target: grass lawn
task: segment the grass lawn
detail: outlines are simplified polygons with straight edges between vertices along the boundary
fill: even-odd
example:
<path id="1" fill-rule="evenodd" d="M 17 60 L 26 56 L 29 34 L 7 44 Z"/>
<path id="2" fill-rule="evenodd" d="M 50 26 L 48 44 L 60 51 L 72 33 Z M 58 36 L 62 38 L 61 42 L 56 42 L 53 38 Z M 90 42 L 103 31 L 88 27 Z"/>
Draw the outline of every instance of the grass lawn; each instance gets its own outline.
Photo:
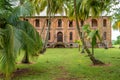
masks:
<path id="1" fill-rule="evenodd" d="M 41 55 L 36 59 L 35 57 L 34 60 L 35 63 L 31 64 L 17 64 L 17 68 L 19 68 L 16 73 L 14 78 L 12 79 L 15 80 L 120 80 L 120 49 L 116 48 L 106 49 L 108 50 L 102 49 L 95 49 L 95 54 L 96 58 L 100 59 L 101 60 L 107 64 L 104 66 L 93 66 L 87 55 L 88 54 L 81 54 L 78 50 L 77 48 L 65 48 L 59 49 L 55 48 L 57 49 L 48 49 L 45 54 Z"/>

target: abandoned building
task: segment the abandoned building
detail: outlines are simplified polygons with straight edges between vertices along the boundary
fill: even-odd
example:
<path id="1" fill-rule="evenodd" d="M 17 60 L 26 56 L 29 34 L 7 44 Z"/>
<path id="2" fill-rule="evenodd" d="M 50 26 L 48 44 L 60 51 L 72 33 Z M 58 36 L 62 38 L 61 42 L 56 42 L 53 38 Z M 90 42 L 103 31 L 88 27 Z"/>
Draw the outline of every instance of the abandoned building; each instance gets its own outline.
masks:
<path id="1" fill-rule="evenodd" d="M 75 41 L 80 39 L 78 35 L 77 29 L 76 28 L 76 24 L 75 20 L 70 20 L 68 17 L 64 16 L 55 16 L 51 18 L 51 26 L 49 34 L 50 35 L 48 39 L 49 41 L 47 45 L 49 47 L 64 47 L 62 46 L 67 47 L 78 47 L 78 45 Z M 89 24 L 91 29 L 98 29 L 100 34 L 102 38 L 102 41 L 108 46 L 106 47 L 111 47 L 111 22 L 109 16 L 101 16 L 103 17 L 94 18 L 90 17 L 83 23 L 85 24 Z M 48 17 L 46 16 L 34 16 L 30 17 L 27 17 L 23 19 L 27 21 L 28 21 L 34 26 L 41 36 L 43 40 L 44 41 L 46 37 L 46 35 L 48 28 Z M 88 47 L 92 46 L 90 45 L 90 41 L 88 40 L 86 40 L 86 43 Z M 79 21 L 80 28 L 82 28 L 83 22 L 84 21 Z M 99 43 L 99 40 L 97 46 L 99 47 L 103 47 L 103 44 Z"/>

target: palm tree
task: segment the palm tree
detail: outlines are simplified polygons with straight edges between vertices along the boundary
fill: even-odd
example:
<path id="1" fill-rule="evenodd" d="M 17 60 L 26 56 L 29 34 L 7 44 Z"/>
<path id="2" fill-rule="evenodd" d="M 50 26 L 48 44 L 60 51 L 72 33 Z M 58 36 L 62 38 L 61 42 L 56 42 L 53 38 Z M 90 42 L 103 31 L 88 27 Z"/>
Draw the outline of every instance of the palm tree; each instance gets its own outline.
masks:
<path id="1" fill-rule="evenodd" d="M 105 64 L 99 60 L 98 60 L 92 55 L 90 51 L 86 45 L 86 44 L 83 37 L 81 35 L 83 34 L 80 33 L 80 29 L 78 21 L 80 19 L 84 21 L 85 20 L 89 17 L 89 15 L 93 16 L 91 15 L 96 16 L 100 14 L 99 9 L 99 4 L 97 3 L 98 4 L 95 3 L 95 0 L 87 0 L 89 1 L 85 0 L 81 1 L 76 0 L 78 1 L 74 0 L 74 10 L 76 23 L 77 27 L 76 25 L 78 32 L 78 33 L 82 42 L 87 53 L 90 58 L 90 59 L 93 63 L 94 65 L 101 64 Z M 95 4 L 96 4 L 96 5 L 93 6 L 95 7 L 92 7 L 94 3 Z M 96 1 L 97 2 L 99 1 Z"/>
<path id="2" fill-rule="evenodd" d="M 51 26 L 51 19 L 53 15 L 54 17 L 54 15 L 59 13 L 62 14 L 63 14 L 64 10 L 65 12 L 64 2 L 66 1 L 60 0 L 41 0 L 40 3 L 37 4 L 40 4 L 38 11 L 39 10 L 38 12 L 44 11 L 46 8 L 46 11 L 48 19 L 48 27 L 45 41 L 43 46 L 43 50 L 40 52 L 44 53 L 45 49 L 46 51 L 48 40 L 49 34 Z"/>
<path id="3" fill-rule="evenodd" d="M 93 56 L 94 54 L 94 48 L 97 44 L 97 42 L 99 39 L 101 43 L 101 38 L 98 30 L 92 30 L 90 29 L 90 25 L 84 25 L 82 28 L 83 31 L 87 33 L 86 36 L 88 41 L 90 41 L 92 48 L 92 52 L 91 52 Z"/>
<path id="4" fill-rule="evenodd" d="M 28 15 L 29 12 L 31 14 L 30 10 L 31 12 L 32 10 L 30 8 L 30 3 L 29 6 L 27 2 L 25 2 L 24 6 L 22 5 L 14 6 L 13 8 L 12 4 L 14 0 L 1 0 L 0 3 L 0 70 L 4 73 L 6 77 L 5 80 L 10 80 L 11 75 L 14 70 L 15 70 L 16 66 L 15 67 L 16 61 L 16 59 L 20 50 L 28 51 L 27 52 L 27 53 L 32 55 L 33 56 L 37 55 L 40 50 L 41 50 L 42 43 L 38 33 L 30 23 L 25 21 L 20 20 L 19 17 L 22 15 Z M 26 4 L 28 5 L 25 5 Z"/>

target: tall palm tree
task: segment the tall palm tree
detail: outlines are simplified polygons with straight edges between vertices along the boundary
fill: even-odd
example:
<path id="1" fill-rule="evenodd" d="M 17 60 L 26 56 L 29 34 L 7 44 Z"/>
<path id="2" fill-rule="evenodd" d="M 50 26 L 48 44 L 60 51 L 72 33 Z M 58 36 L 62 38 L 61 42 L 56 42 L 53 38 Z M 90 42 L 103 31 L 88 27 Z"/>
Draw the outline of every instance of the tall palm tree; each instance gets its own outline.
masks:
<path id="1" fill-rule="evenodd" d="M 39 4 L 40 4 L 39 9 L 38 8 L 39 12 L 40 12 L 45 10 L 46 9 L 47 16 L 48 20 L 48 27 L 45 41 L 43 46 L 43 50 L 41 52 L 43 53 L 46 49 L 48 41 L 49 34 L 51 26 L 51 19 L 53 15 L 54 17 L 54 15 L 59 13 L 62 14 L 63 14 L 63 13 L 65 10 L 64 2 L 66 1 L 60 0 L 41 0 Z"/>
<path id="2" fill-rule="evenodd" d="M 82 37 L 82 34 L 80 32 L 79 22 L 78 21 L 79 19 L 85 21 L 89 16 L 89 15 L 93 16 L 97 16 L 101 13 L 100 6 L 101 6 L 99 1 L 95 0 L 97 1 L 93 0 L 81 0 L 83 1 L 78 0 L 74 0 L 74 10 L 76 22 L 78 33 L 82 42 L 87 53 L 90 58 L 90 59 L 93 63 L 94 65 L 101 64 L 105 64 L 99 60 L 98 60 L 92 55 L 90 51 L 86 45 L 85 40 L 84 42 L 84 37 Z"/>
<path id="3" fill-rule="evenodd" d="M 0 3 L 0 71 L 4 73 L 6 77 L 5 80 L 10 80 L 11 75 L 12 73 L 15 69 L 16 59 L 20 50 L 23 50 L 28 52 L 28 54 L 30 54 L 34 56 L 35 55 L 40 51 L 42 45 L 41 40 L 41 38 L 40 38 L 38 33 L 30 23 L 25 21 L 20 20 L 19 17 L 22 15 L 27 16 L 25 15 L 31 14 L 30 4 L 29 4 L 26 2 L 24 3 L 28 5 L 26 5 L 22 6 L 24 5 L 18 5 L 13 7 L 13 4 L 12 6 L 14 0 L 1 0 Z"/>

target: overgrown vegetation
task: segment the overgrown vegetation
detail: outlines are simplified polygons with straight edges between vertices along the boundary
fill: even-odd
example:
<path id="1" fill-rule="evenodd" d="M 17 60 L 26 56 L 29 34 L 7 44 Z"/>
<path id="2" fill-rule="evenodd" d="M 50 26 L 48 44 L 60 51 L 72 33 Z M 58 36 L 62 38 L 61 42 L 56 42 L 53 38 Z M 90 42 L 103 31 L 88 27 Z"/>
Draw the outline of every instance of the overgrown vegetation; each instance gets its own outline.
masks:
<path id="1" fill-rule="evenodd" d="M 103 66 L 96 66 L 92 65 L 90 60 L 86 53 L 85 54 L 81 54 L 79 53 L 77 48 L 71 48 L 73 49 L 66 48 L 60 49 L 54 48 L 56 49 L 48 49 L 45 53 L 45 54 L 39 56 L 38 60 L 35 62 L 31 62 L 33 63 L 28 65 L 24 64 L 19 64 L 19 63 L 21 60 L 23 55 L 22 54 L 20 58 L 19 56 L 17 67 L 18 68 L 17 71 L 14 72 L 13 80 L 89 80 L 115 80 L 120 78 L 120 71 L 119 66 L 120 68 L 120 62 L 119 64 L 120 59 L 119 55 L 120 51 L 118 48 L 104 49 L 95 49 L 95 56 L 100 59 L 107 64 Z M 0 75 L 0 79 L 2 79 L 1 77 Z"/>

